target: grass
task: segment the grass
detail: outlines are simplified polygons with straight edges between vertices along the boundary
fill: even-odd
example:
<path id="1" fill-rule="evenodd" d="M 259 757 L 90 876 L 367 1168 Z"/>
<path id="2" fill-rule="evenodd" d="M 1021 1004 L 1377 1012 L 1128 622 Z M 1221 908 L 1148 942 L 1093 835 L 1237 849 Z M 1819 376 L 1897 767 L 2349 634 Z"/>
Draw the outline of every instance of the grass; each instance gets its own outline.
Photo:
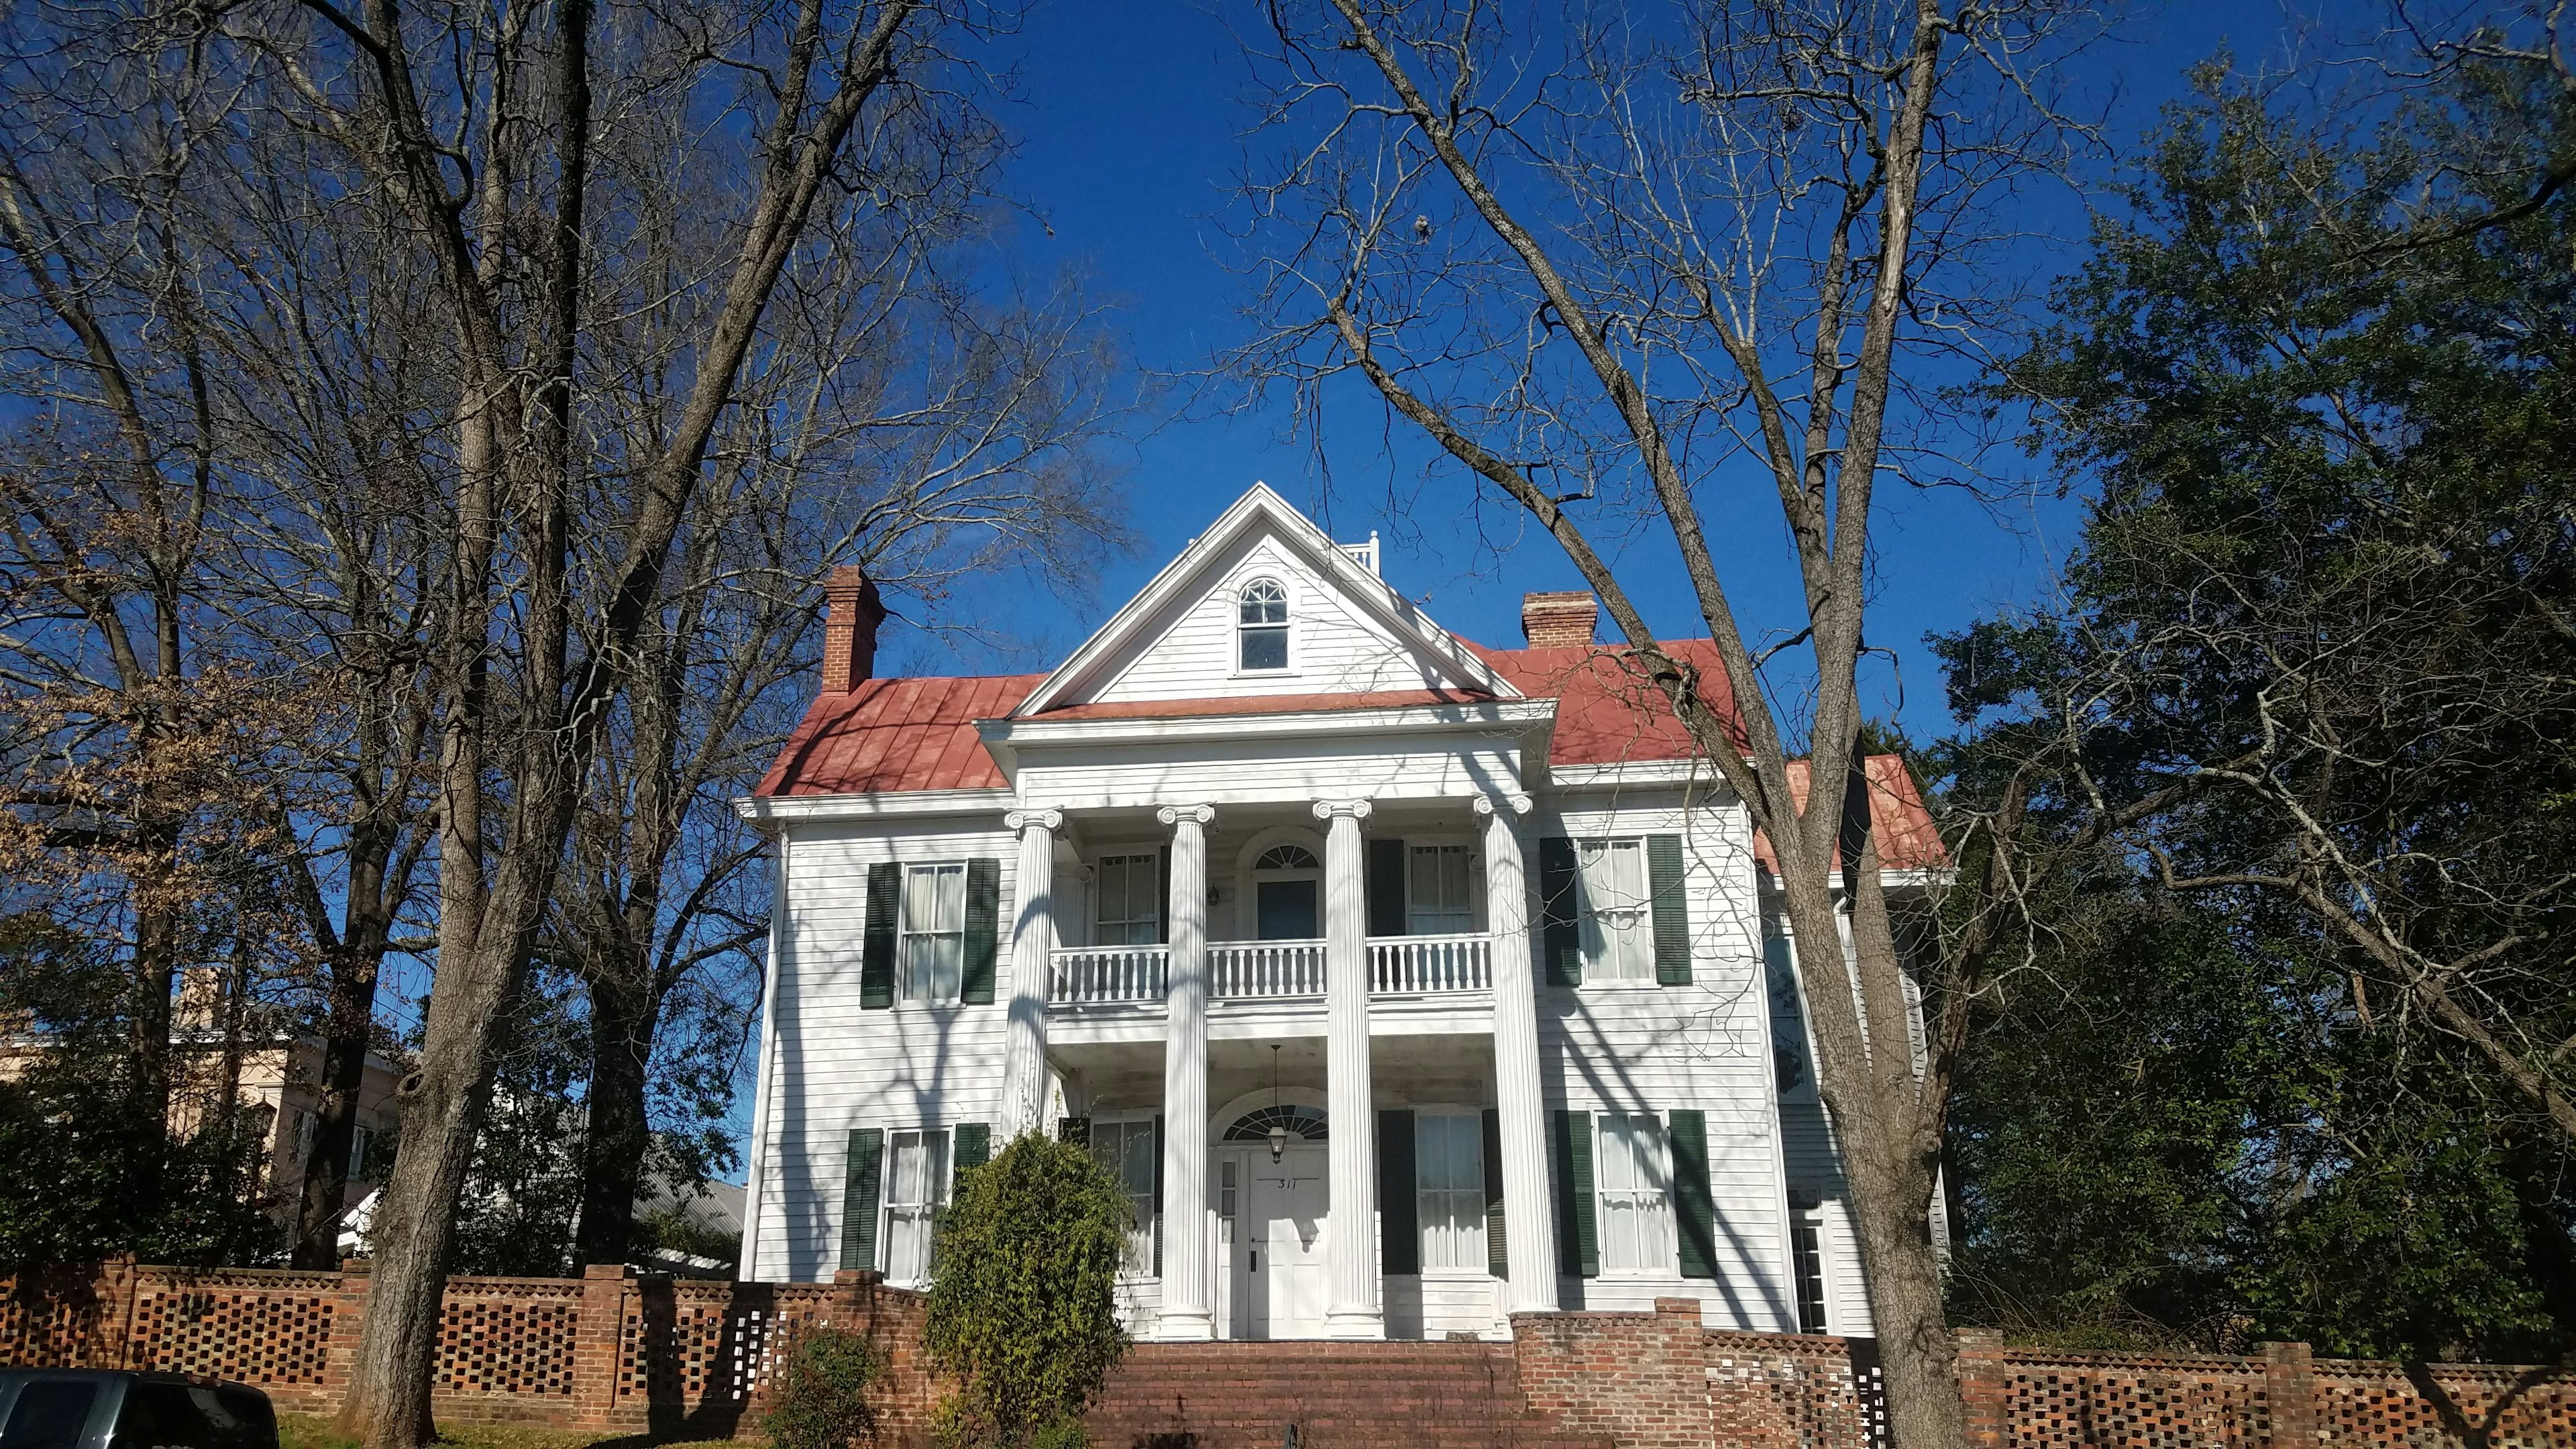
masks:
<path id="1" fill-rule="evenodd" d="M 633 1444 L 640 1442 L 637 1435 L 573 1429 L 549 1429 L 525 1426 L 463 1423 L 440 1425 L 438 1443 L 462 1449 L 586 1449 L 590 1446 L 614 1442 Z M 359 1449 L 357 1441 L 334 1432 L 329 1419 L 281 1413 L 278 1418 L 280 1449 Z M 700 1444 L 733 1446 L 745 1442 L 725 1440 L 701 1441 L 656 1441 L 665 1446 Z"/>

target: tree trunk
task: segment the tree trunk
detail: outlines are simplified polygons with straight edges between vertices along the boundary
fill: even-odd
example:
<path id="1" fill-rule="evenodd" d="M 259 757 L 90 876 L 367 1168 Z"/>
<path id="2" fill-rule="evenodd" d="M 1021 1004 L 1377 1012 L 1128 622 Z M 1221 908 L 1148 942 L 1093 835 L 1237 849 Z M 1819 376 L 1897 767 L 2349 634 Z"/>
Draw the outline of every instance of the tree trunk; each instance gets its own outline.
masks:
<path id="1" fill-rule="evenodd" d="M 1856 1122 L 1852 1131 L 1835 1122 L 1853 1192 L 1851 1207 L 1883 1369 L 1893 1442 L 1905 1446 L 1943 1446 L 1964 1444 L 1965 1421 L 1955 1376 L 1955 1344 L 1946 1319 L 1941 1267 L 1927 1220 L 1933 1179 L 1927 1163 L 1876 1122 Z"/>
<path id="2" fill-rule="evenodd" d="M 299 1269 L 329 1270 L 339 1263 L 338 1231 L 344 1204 L 359 1101 L 372 1039 L 373 1006 L 381 961 L 381 945 L 344 946 L 328 964 L 333 994 L 322 1068 L 317 1123 L 308 1159 L 303 1163 L 292 1264 Z"/>
<path id="3" fill-rule="evenodd" d="M 599 963 L 590 984 L 591 1012 L 590 1087 L 575 1260 L 581 1264 L 625 1262 L 634 1252 L 634 1208 L 651 1139 L 645 1097 L 657 1002 L 636 983 L 649 974 L 645 963 L 622 960 Z"/>

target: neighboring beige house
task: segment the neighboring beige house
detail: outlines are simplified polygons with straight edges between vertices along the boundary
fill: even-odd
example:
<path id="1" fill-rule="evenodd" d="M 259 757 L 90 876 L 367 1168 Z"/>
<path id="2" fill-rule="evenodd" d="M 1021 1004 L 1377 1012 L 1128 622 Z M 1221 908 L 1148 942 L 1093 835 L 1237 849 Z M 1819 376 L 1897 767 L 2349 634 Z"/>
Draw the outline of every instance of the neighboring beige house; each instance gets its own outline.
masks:
<path id="1" fill-rule="evenodd" d="M 266 1178 L 280 1218 L 290 1220 L 301 1194 L 305 1162 L 319 1127 L 325 1047 L 318 1036 L 280 1036 L 244 1044 L 234 1089 L 240 1098 L 268 1117 Z M 196 1087 L 174 1111 L 174 1127 L 185 1132 L 198 1104 L 216 1093 L 227 1055 L 220 1026 L 223 1004 L 219 972 L 191 972 L 183 982 L 173 1028 L 174 1044 L 184 1050 L 187 1077 Z M 355 1207 L 382 1180 L 398 1118 L 392 1102 L 403 1071 L 396 1062 L 371 1051 L 361 1083 L 357 1127 L 342 1207 Z"/>
<path id="2" fill-rule="evenodd" d="M 319 1125 L 324 1044 L 317 1036 L 264 1035 L 254 1030 L 249 1039 L 236 1043 L 239 1065 L 229 1069 L 237 1096 L 265 1118 L 267 1192 L 279 1219 L 290 1223 L 302 1189 L 303 1167 Z M 221 1089 L 231 1055 L 221 1027 L 223 998 L 220 973 L 209 969 L 186 972 L 174 1014 L 172 1044 L 176 1058 L 171 1127 L 180 1134 L 192 1133 Z M 354 1207 L 381 1182 L 397 1118 L 392 1101 L 403 1070 L 397 1062 L 370 1052 L 361 1086 L 358 1128 L 343 1206 Z M 0 1082 L 22 1076 L 42 1048 L 40 1039 L 20 1029 L 0 1035 Z"/>

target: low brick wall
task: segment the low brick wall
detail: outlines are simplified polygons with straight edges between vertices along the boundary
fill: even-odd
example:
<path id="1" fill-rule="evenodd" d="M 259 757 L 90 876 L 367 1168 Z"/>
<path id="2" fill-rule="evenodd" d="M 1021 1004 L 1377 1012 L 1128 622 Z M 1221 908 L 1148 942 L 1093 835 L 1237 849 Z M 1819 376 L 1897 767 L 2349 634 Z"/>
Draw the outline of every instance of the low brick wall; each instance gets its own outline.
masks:
<path id="1" fill-rule="evenodd" d="M 919 1294 L 884 1287 L 869 1273 L 844 1274 L 832 1284 L 742 1284 L 680 1280 L 597 1266 L 583 1280 L 455 1277 L 447 1285 L 432 1391 L 433 1416 L 443 1421 L 535 1424 L 704 1438 L 753 1431 L 778 1347 L 812 1324 L 867 1331 L 889 1364 L 878 1400 L 882 1429 L 891 1443 L 923 1438 L 937 1393 L 921 1353 L 923 1302 Z M 258 1385 L 286 1412 L 325 1415 L 338 1411 L 365 1313 L 370 1279 L 360 1264 L 338 1273 L 150 1267 L 114 1261 L 96 1268 L 0 1279 L 0 1364 L 161 1370 L 210 1375 Z"/>
<path id="2" fill-rule="evenodd" d="M 1106 1449 L 1276 1446 L 1287 1421 L 1306 1419 L 1312 1443 L 1419 1421 L 1419 1442 L 1670 1449 L 1874 1449 L 1886 1442 L 1874 1344 L 1836 1338 L 1704 1331 L 1696 1301 L 1669 1299 L 1652 1312 L 1516 1316 L 1510 1345 L 1303 1345 L 1245 1355 L 1218 1346 L 1134 1354 L 1094 1419 Z M 599 1267 L 582 1279 L 454 1278 L 447 1287 L 432 1409 L 441 1420 L 527 1423 L 699 1439 L 753 1432 L 778 1349 L 811 1324 L 866 1331 L 889 1363 L 878 1399 L 883 1443 L 925 1443 L 939 1389 L 921 1348 L 924 1299 L 857 1272 L 825 1285 L 696 1282 Z M 2006 1346 L 1988 1334 L 1961 1331 L 1959 1367 L 1973 1449 L 2564 1449 L 2576 1445 L 2576 1369 L 2316 1360 L 2302 1344 L 2268 1344 L 2262 1357 L 2080 1353 Z M 260 1385 L 287 1411 L 325 1415 L 338 1409 L 368 1296 L 368 1274 L 178 1269 L 114 1263 L 0 1281 L 0 1364 L 148 1368 L 215 1375 Z"/>

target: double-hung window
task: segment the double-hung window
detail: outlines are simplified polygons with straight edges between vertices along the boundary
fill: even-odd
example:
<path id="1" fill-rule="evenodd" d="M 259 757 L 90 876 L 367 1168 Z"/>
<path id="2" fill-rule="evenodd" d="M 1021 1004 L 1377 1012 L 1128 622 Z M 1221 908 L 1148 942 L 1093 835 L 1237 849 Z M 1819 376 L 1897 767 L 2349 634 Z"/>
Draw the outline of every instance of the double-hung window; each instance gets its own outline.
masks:
<path id="1" fill-rule="evenodd" d="M 1160 939 L 1160 875 L 1158 854 L 1148 853 L 1105 856 L 1098 861 L 1094 944 L 1104 946 L 1152 944 Z"/>
<path id="2" fill-rule="evenodd" d="M 1601 1264 L 1604 1272 L 1672 1273 L 1673 1239 L 1668 1220 L 1669 1180 L 1659 1120 L 1652 1114 L 1601 1114 L 1597 1117 L 1596 1164 Z"/>
<path id="3" fill-rule="evenodd" d="M 944 1128 L 890 1133 L 884 1192 L 884 1247 L 887 1281 L 916 1285 L 929 1279 L 938 1213 L 947 1200 L 950 1177 L 950 1136 Z"/>
<path id="4" fill-rule="evenodd" d="M 1094 1121 L 1090 1130 L 1093 1155 L 1119 1183 L 1129 1202 L 1132 1216 L 1127 1238 L 1125 1269 L 1131 1274 L 1148 1275 L 1158 1272 L 1156 1183 L 1158 1152 L 1154 1121 L 1149 1119 L 1109 1122 Z"/>
<path id="5" fill-rule="evenodd" d="M 963 862 L 909 866 L 904 875 L 901 920 L 899 997 L 906 1002 L 954 1002 L 960 999 L 965 927 L 966 867 Z"/>
<path id="6" fill-rule="evenodd" d="M 368 1159 L 372 1133 L 364 1125 L 354 1126 L 347 1175 L 350 1180 L 367 1180 Z"/>
<path id="7" fill-rule="evenodd" d="M 1482 1123 L 1477 1113 L 1424 1113 L 1415 1115 L 1417 1208 L 1421 1239 L 1420 1266 L 1427 1271 L 1441 1269 L 1487 1270 Z"/>
<path id="8" fill-rule="evenodd" d="M 1244 672 L 1285 671 L 1289 666 L 1289 619 L 1287 594 L 1282 586 L 1271 579 L 1258 579 L 1245 586 L 1238 597 L 1238 670 Z"/>
<path id="9" fill-rule="evenodd" d="M 1472 907 L 1469 896 L 1468 849 L 1460 845 L 1416 845 L 1410 846 L 1407 930 L 1414 934 L 1462 934 L 1472 930 Z"/>
<path id="10" fill-rule="evenodd" d="M 1579 839 L 1576 848 L 1581 894 L 1580 925 L 1585 981 L 1655 981 L 1655 956 L 1648 875 L 1643 839 Z"/>

